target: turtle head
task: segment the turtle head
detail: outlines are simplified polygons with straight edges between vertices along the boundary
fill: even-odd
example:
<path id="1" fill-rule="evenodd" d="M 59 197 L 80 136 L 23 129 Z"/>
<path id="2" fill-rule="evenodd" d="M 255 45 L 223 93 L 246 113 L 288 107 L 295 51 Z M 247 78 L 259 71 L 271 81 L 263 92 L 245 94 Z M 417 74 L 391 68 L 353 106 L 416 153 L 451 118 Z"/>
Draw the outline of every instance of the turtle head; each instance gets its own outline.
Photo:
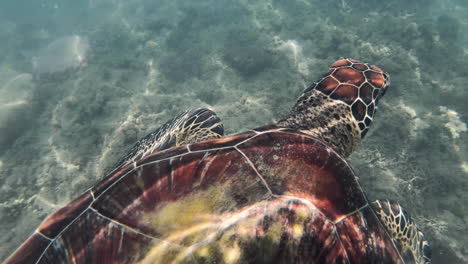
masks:
<path id="1" fill-rule="evenodd" d="M 357 124 L 359 133 L 361 138 L 365 136 L 374 117 L 377 107 L 378 102 L 385 93 L 390 83 L 389 75 L 376 66 L 353 59 L 343 59 L 337 61 L 331 65 L 328 72 L 324 74 L 324 76 L 305 91 L 314 89 L 327 97 L 331 103 L 340 103 L 348 107 L 354 120 Z"/>
<path id="2" fill-rule="evenodd" d="M 325 74 L 317 81 L 307 88 L 299 98 L 290 116 L 277 124 L 281 126 L 294 128 L 317 137 L 325 141 L 341 154 L 345 156 L 349 155 L 355 147 L 366 134 L 375 115 L 378 102 L 385 93 L 390 83 L 389 75 L 374 65 L 351 59 L 342 59 L 333 63 Z"/>

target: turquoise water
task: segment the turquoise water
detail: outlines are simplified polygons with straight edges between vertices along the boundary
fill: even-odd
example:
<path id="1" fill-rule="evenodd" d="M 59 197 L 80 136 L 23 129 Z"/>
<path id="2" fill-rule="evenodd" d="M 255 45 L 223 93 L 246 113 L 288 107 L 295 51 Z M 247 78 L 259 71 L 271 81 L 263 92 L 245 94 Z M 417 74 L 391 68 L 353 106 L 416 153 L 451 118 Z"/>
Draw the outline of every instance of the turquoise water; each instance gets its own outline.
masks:
<path id="1" fill-rule="evenodd" d="M 147 0 L 25 1 L 2 0 L 0 4 L 0 237 L 0 260 L 5 258 L 33 232 L 42 219 L 94 184 L 103 174 L 136 140 L 187 108 L 208 107 L 217 113 L 224 122 L 227 135 L 273 122 L 285 116 L 303 89 L 322 74 L 332 62 L 345 56 L 373 63 L 392 76 L 392 84 L 381 104 L 373 126 L 360 147 L 350 158 L 370 199 L 396 199 L 414 216 L 432 245 L 434 263 L 468 263 L 468 195 L 468 147 L 467 143 L 468 95 L 468 6 L 464 0 L 414 1 L 286 0 L 256 1 L 202 0 L 196 1 L 168 0 L 151 1 Z M 60 46 L 64 56 L 71 56 L 65 63 L 45 52 L 50 44 L 69 36 L 78 36 L 90 46 L 81 50 L 82 42 L 66 42 Z M 44 63 L 32 65 L 38 60 Z"/>

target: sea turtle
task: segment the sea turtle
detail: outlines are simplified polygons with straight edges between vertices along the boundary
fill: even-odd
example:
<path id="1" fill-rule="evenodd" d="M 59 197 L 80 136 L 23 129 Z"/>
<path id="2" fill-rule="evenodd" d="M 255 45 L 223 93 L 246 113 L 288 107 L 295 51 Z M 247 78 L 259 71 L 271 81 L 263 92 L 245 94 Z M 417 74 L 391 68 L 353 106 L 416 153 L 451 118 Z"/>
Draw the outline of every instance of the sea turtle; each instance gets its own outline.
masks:
<path id="1" fill-rule="evenodd" d="M 210 110 L 200 109 L 184 112 L 138 142 L 133 148 L 106 177 L 75 200 L 47 218 L 24 244 L 7 259 L 6 263 L 430 263 L 430 251 L 428 243 L 406 211 L 397 202 L 383 201 L 369 202 L 361 188 L 353 171 L 344 158 L 348 156 L 366 133 L 375 114 L 376 105 L 389 86 L 389 76 L 376 66 L 350 59 L 341 59 L 331 65 L 329 71 L 304 91 L 289 115 L 277 123 L 228 137 L 223 137 L 223 126 L 218 117 Z"/>

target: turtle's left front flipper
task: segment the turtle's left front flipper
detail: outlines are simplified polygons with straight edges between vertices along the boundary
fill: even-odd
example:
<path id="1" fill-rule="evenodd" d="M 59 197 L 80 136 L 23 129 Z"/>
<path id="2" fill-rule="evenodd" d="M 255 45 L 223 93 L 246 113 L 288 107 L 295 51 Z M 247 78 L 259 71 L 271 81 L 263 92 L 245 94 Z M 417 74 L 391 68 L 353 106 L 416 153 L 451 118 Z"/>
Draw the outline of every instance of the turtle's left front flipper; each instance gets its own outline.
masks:
<path id="1" fill-rule="evenodd" d="M 176 117 L 168 121 L 158 128 L 146 136 L 140 139 L 117 164 L 112 171 L 120 169 L 139 160 L 144 156 L 174 147 L 190 144 L 207 140 L 223 137 L 224 133 L 224 128 L 222 122 L 214 112 L 208 109 L 202 108 L 187 110 Z"/>
<path id="2" fill-rule="evenodd" d="M 422 232 L 418 228 L 415 222 L 405 210 L 396 202 L 385 200 L 377 200 L 372 203 L 372 207 L 373 207 L 389 234 L 401 253 L 402 257 L 406 263 L 412 263 L 423 264 L 430 263 L 431 252 L 430 247 Z"/>

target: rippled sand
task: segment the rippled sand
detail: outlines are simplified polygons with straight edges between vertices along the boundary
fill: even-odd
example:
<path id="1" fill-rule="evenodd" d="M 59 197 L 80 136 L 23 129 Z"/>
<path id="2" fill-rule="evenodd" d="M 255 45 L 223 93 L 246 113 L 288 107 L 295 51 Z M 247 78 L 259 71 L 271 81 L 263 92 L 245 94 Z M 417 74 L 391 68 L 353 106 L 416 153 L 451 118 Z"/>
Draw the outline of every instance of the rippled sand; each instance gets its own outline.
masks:
<path id="1" fill-rule="evenodd" d="M 467 110 L 468 35 L 467 10 L 460 1 L 407 1 L 394 0 L 385 2 L 361 1 L 357 4 L 350 1 L 195 1 L 130 1 L 94 0 L 70 5 L 37 5 L 34 12 L 23 18 L 3 13 L 0 17 L 0 34 L 1 40 L 0 69 L 7 69 L 12 73 L 0 79 L 0 92 L 7 91 L 12 99 L 1 103 L 0 114 L 1 137 L 9 139 L 0 142 L 0 259 L 4 259 L 30 234 L 43 218 L 94 184 L 113 163 L 138 139 L 168 119 L 188 108 L 207 107 L 215 111 L 224 120 L 227 133 L 234 133 L 273 122 L 286 114 L 304 88 L 321 75 L 333 61 L 341 57 L 350 57 L 370 62 L 390 73 L 393 82 L 380 106 L 375 121 L 361 148 L 351 156 L 351 161 L 370 199 L 396 199 L 417 219 L 433 246 L 433 262 L 460 263 L 468 261 L 466 227 L 468 223 L 467 194 L 468 177 Z M 62 73 L 64 55 L 56 48 L 44 49 L 62 37 L 75 34 L 87 37 L 90 46 L 85 66 Z M 52 73 L 45 78 L 32 79 L 31 58 L 38 56 L 49 59 L 37 60 L 36 71 Z M 32 12 L 9 1 L 0 4 L 0 12 Z M 11 84 L 20 85 L 19 80 L 26 93 L 11 92 Z M 19 115 L 4 107 L 22 107 L 27 105 Z M 72 56 L 67 65 L 78 60 Z"/>

